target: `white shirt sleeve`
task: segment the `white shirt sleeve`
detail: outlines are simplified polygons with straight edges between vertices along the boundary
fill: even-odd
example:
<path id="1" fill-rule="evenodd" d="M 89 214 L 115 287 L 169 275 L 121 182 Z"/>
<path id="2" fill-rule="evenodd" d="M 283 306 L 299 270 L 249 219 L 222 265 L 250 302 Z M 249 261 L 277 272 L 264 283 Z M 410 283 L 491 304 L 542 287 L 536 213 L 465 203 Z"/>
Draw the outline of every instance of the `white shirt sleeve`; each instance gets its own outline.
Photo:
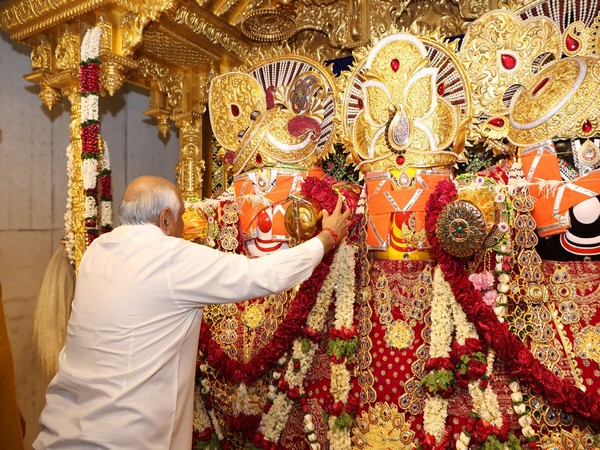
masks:
<path id="1" fill-rule="evenodd" d="M 293 248 L 284 250 L 259 258 L 251 259 L 243 255 L 230 254 L 182 240 L 173 248 L 168 269 L 172 293 L 175 301 L 183 306 L 197 307 L 213 303 L 235 302 L 268 295 L 288 289 L 309 278 L 315 268 L 323 257 L 324 249 L 319 238 L 314 238 Z"/>

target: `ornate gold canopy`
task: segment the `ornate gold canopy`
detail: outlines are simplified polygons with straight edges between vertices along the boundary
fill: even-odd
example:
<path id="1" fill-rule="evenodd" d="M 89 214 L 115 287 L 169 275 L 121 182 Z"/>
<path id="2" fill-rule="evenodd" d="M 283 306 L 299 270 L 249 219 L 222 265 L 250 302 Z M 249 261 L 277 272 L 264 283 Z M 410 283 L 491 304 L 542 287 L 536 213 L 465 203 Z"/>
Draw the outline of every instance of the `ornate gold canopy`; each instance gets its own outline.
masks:
<path id="1" fill-rule="evenodd" d="M 69 194 L 74 203 L 72 222 L 76 233 L 82 234 L 83 220 L 80 209 L 84 196 L 78 169 L 80 151 L 81 109 L 78 80 L 81 42 L 86 30 L 94 26 L 102 27 L 100 47 L 101 68 L 100 85 L 102 90 L 113 96 L 126 82 L 149 90 L 150 106 L 145 114 L 154 118 L 160 133 L 166 135 L 173 124 L 179 129 L 180 153 L 176 169 L 177 183 L 185 198 L 210 195 L 211 166 L 204 163 L 211 160 L 211 133 L 206 109 L 210 80 L 245 63 L 254 64 L 265 54 L 286 44 L 293 51 L 301 48 L 321 63 L 328 59 L 352 55 L 352 50 L 370 43 L 372 36 L 380 37 L 393 28 L 418 34 L 437 30 L 448 36 L 463 34 L 472 20 L 489 10 L 501 7 L 516 9 L 531 1 L 523 0 L 194 0 L 0 0 L 0 29 L 9 33 L 11 38 L 30 46 L 32 71 L 24 78 L 38 85 L 40 99 L 50 109 L 65 95 L 71 103 L 71 142 L 75 168 Z M 84 253 L 85 245 L 81 238 L 77 255 Z"/>

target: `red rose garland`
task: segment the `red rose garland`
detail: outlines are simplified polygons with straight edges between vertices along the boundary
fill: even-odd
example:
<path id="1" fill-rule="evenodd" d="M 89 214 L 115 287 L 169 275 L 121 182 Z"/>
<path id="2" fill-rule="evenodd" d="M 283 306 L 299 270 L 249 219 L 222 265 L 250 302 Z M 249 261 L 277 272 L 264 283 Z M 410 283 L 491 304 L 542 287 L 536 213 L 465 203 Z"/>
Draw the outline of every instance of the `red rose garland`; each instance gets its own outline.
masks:
<path id="1" fill-rule="evenodd" d="M 100 129 L 98 103 L 100 88 L 99 76 L 100 70 L 99 48 L 101 32 L 100 28 L 96 27 L 88 30 L 83 40 L 81 51 L 80 73 L 79 73 L 81 105 L 82 179 L 85 193 L 84 216 L 87 237 L 85 242 L 88 246 L 98 235 L 100 230 L 106 232 L 112 230 L 112 214 L 111 173 L 108 152 L 108 147 L 104 146 L 104 158 L 100 154 Z M 100 174 L 100 192 L 98 188 L 98 178 Z M 102 158 L 102 166 L 99 168 L 99 162 Z"/>
<path id="2" fill-rule="evenodd" d="M 462 262 L 445 252 L 439 243 L 435 232 L 437 219 L 443 207 L 457 197 L 456 186 L 451 181 L 443 180 L 437 186 L 426 205 L 426 233 L 433 252 L 446 278 L 450 284 L 456 299 L 469 319 L 475 326 L 480 336 L 496 353 L 503 361 L 508 372 L 514 377 L 530 386 L 537 394 L 542 396 L 555 406 L 568 412 L 572 412 L 596 425 L 600 424 L 600 394 L 585 393 L 570 383 L 556 376 L 539 362 L 522 342 L 510 332 L 506 323 L 500 323 L 491 307 L 484 303 L 480 292 L 475 289 Z"/>
<path id="3" fill-rule="evenodd" d="M 229 357 L 213 338 L 210 332 L 210 327 L 206 326 L 201 327 L 199 348 L 204 353 L 209 364 L 228 382 L 238 383 L 242 382 L 247 383 L 257 379 L 273 366 L 282 353 L 288 349 L 294 339 L 300 335 L 306 324 L 306 319 L 315 302 L 319 291 L 329 271 L 329 267 L 333 258 L 333 252 L 329 252 L 317 267 L 310 278 L 301 284 L 300 288 L 291 304 L 285 319 L 278 328 L 270 341 L 256 356 L 246 363 L 239 362 Z"/>

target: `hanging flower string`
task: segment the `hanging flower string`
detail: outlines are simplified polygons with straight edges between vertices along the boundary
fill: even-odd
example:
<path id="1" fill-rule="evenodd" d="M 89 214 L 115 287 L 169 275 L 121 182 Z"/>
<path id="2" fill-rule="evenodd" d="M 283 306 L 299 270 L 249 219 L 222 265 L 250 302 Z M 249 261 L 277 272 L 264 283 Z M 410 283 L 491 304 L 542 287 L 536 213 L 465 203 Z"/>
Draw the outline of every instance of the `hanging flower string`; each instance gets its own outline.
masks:
<path id="1" fill-rule="evenodd" d="M 488 346 L 492 348 L 503 361 L 510 376 L 528 385 L 539 395 L 543 396 L 553 405 L 566 411 L 575 413 L 594 424 L 600 424 L 600 394 L 585 393 L 570 383 L 556 376 L 539 362 L 522 342 L 510 332 L 507 325 L 499 321 L 491 307 L 484 303 L 480 292 L 476 290 L 469 279 L 463 263 L 443 250 L 438 241 L 435 230 L 438 217 L 443 207 L 457 197 L 457 191 L 454 183 L 444 180 L 439 183 L 427 203 L 426 228 L 427 238 L 432 247 L 433 252 L 447 280 L 451 280 L 452 292 L 468 318 L 475 326 L 479 335 Z"/>
<path id="2" fill-rule="evenodd" d="M 100 86 L 99 82 L 100 58 L 99 54 L 101 31 L 100 27 L 94 27 L 85 34 L 81 49 L 80 77 L 81 113 L 82 170 L 82 178 L 85 195 L 84 216 L 87 237 L 85 242 L 88 246 L 98 236 L 100 227 L 105 231 L 109 231 L 112 227 L 110 215 L 101 220 L 101 213 L 112 214 L 109 203 L 112 199 L 110 192 L 110 163 L 105 163 L 99 168 L 100 155 L 99 116 L 99 98 Z M 99 172 L 101 176 L 101 192 L 99 193 L 97 184 Z M 99 194 L 101 202 L 105 202 L 99 211 Z"/>
<path id="3" fill-rule="evenodd" d="M 101 159 L 100 186 L 100 232 L 103 233 L 111 231 L 113 227 L 112 220 L 112 173 L 110 163 L 110 155 L 108 146 L 105 140 L 102 138 L 102 143 L 103 151 Z"/>

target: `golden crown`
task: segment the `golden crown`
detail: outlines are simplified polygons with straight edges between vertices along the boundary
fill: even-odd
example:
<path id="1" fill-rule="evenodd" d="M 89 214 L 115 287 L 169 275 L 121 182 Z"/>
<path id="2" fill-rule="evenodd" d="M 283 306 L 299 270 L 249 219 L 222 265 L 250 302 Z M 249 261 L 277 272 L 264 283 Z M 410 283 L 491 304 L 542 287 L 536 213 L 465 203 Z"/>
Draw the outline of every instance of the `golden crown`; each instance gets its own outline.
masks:
<path id="1" fill-rule="evenodd" d="M 209 112 L 215 137 L 224 150 L 225 159 L 233 166 L 234 174 L 253 169 L 267 167 L 289 167 L 305 169 L 311 169 L 320 158 L 324 158 L 332 149 L 334 134 L 334 122 L 336 89 L 332 75 L 324 66 L 306 57 L 295 55 L 283 55 L 268 59 L 259 66 L 246 72 L 232 72 L 213 78 L 209 91 Z"/>
<path id="2" fill-rule="evenodd" d="M 379 170 L 390 170 L 407 167 L 422 167 L 453 166 L 463 148 L 467 125 L 471 119 L 471 94 L 465 72 L 455 56 L 456 45 L 442 43 L 441 37 L 420 38 L 407 34 L 393 34 L 377 42 L 369 52 L 361 51 L 355 53 L 355 64 L 351 72 L 345 78 L 339 114 L 342 125 L 341 138 L 350 148 L 352 157 L 359 170 L 364 173 Z M 454 145 L 453 151 L 447 150 Z"/>

